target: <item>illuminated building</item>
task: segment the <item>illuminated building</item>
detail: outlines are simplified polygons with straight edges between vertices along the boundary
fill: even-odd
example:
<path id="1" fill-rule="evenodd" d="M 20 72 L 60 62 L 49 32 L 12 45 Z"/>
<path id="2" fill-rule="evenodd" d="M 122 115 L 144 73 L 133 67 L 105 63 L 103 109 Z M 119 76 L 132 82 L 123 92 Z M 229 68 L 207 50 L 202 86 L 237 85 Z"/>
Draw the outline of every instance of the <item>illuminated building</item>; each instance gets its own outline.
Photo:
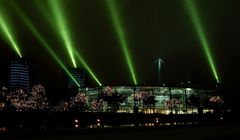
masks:
<path id="1" fill-rule="evenodd" d="M 33 84 L 34 74 L 34 65 L 32 61 L 24 59 L 11 59 L 8 63 L 8 67 L 7 65 L 8 71 L 7 69 L 8 76 L 7 74 L 8 87 L 12 89 L 19 88 L 31 88 L 29 87 Z"/>
<path id="2" fill-rule="evenodd" d="M 117 112 L 122 113 L 136 113 L 151 114 L 155 113 L 164 114 L 194 114 L 213 113 L 213 109 L 209 103 L 213 97 L 218 98 L 222 98 L 218 94 L 216 87 L 210 87 L 206 88 L 202 87 L 184 87 L 172 86 L 170 87 L 166 86 L 162 87 L 158 86 L 116 86 L 112 87 L 108 86 L 107 87 L 103 86 L 98 88 L 83 88 L 82 91 L 86 93 L 89 97 L 89 103 L 103 96 L 106 91 L 109 100 L 111 95 L 117 93 L 126 97 L 125 101 L 120 103 Z M 105 103 L 102 109 L 103 112 L 110 112 L 111 104 Z M 146 97 L 153 96 L 155 100 L 150 100 L 146 101 Z"/>

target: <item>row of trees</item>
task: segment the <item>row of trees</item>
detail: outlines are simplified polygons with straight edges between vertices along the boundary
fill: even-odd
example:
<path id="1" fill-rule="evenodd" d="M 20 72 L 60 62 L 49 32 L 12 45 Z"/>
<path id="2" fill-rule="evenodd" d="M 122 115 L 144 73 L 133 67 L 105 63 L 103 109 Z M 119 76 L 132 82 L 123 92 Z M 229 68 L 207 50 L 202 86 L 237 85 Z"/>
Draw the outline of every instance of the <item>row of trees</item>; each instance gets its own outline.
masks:
<path id="1" fill-rule="evenodd" d="M 116 91 L 115 91 L 109 86 L 105 87 L 100 93 L 98 97 L 92 100 L 90 100 L 89 96 L 83 92 L 78 92 L 72 96 L 71 96 L 69 100 L 65 101 L 60 101 L 54 106 L 50 105 L 48 101 L 47 97 L 45 93 L 45 89 L 41 84 L 33 86 L 31 90 L 27 91 L 21 90 L 23 89 L 18 89 L 13 92 L 4 87 L 0 91 L 0 110 L 28 111 L 51 111 L 55 112 L 64 111 L 68 111 L 91 112 L 101 112 L 104 110 L 110 112 L 117 112 L 122 104 L 126 101 L 127 98 L 128 97 Z M 143 108 L 155 109 L 155 105 L 158 101 L 156 99 L 155 95 L 151 92 L 140 91 L 135 93 L 133 98 L 134 102 L 134 107 L 138 109 L 141 103 Z M 209 107 L 213 108 L 215 110 L 221 106 L 224 102 L 220 96 L 214 96 L 209 99 L 208 103 Z M 165 101 L 165 106 L 171 110 L 171 111 L 178 108 L 182 103 L 181 99 L 175 98 L 170 99 Z M 191 108 L 196 108 L 201 106 L 200 102 L 199 97 L 192 95 L 186 99 L 185 103 Z"/>

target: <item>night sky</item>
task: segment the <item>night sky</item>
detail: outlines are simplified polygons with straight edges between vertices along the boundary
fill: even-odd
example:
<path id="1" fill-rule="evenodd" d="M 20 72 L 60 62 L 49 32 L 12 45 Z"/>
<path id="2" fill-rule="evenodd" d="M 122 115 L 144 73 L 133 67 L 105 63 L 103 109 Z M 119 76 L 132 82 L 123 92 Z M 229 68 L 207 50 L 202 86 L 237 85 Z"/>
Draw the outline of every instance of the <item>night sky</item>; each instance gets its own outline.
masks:
<path id="1" fill-rule="evenodd" d="M 162 66 L 161 73 L 161 83 L 174 83 L 192 81 L 193 83 L 204 84 L 215 82 L 215 80 L 201 45 L 194 26 L 183 0 L 116 0 L 121 20 L 134 66 L 138 83 L 142 85 L 157 85 L 157 67 L 153 62 L 160 57 L 165 62 Z M 69 28 L 74 46 L 81 54 L 103 85 L 132 85 L 133 83 L 120 44 L 108 9 L 105 0 L 62 0 L 66 22 Z M 194 0 L 208 41 L 210 45 L 220 79 L 223 84 L 237 83 L 239 76 L 239 45 L 240 47 L 239 32 L 240 4 L 238 0 Z M 37 75 L 39 82 L 48 87 L 57 88 L 62 86 L 62 81 L 64 72 L 42 45 L 21 19 L 18 14 L 8 2 L 8 0 L 0 0 L 0 4 L 4 9 L 7 14 L 16 38 L 24 58 L 34 59 L 37 69 Z M 27 15 L 56 53 L 61 58 L 65 65 L 71 67 L 71 61 L 61 39 L 52 26 L 46 19 L 36 4 L 42 4 L 48 16 L 52 16 L 51 11 L 45 0 L 14 0 L 10 0 L 15 2 Z M 0 55 L 1 59 L 16 56 L 15 52 L 0 34 Z M 98 85 L 92 80 L 89 85 L 93 86 Z M 77 64 L 81 67 L 81 63 Z"/>

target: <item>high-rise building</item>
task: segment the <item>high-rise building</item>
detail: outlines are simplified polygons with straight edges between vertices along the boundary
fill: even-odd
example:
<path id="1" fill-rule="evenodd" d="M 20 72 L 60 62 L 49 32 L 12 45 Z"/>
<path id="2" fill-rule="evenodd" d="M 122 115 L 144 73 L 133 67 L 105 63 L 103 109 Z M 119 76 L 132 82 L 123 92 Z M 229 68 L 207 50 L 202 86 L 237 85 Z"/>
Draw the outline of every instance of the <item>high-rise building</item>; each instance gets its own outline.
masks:
<path id="1" fill-rule="evenodd" d="M 34 65 L 32 61 L 31 60 L 23 59 L 12 59 L 9 61 L 8 68 L 8 75 L 7 80 L 8 78 L 8 84 L 9 88 L 13 89 L 18 88 L 30 88 L 30 87 L 33 83 L 34 76 L 33 78 L 34 72 Z"/>
<path id="2" fill-rule="evenodd" d="M 85 70 L 77 68 L 73 68 L 69 70 L 71 71 L 70 72 L 72 76 L 73 77 L 67 76 L 67 85 L 68 89 L 78 88 L 82 88 L 86 86 L 86 75 Z"/>

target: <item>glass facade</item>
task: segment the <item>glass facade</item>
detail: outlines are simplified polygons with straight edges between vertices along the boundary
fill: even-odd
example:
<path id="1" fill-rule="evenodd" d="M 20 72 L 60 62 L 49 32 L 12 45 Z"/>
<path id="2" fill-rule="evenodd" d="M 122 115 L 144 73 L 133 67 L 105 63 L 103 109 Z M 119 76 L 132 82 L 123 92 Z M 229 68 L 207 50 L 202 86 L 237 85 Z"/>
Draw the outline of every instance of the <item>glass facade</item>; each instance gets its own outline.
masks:
<path id="1" fill-rule="evenodd" d="M 121 103 L 119 108 L 117 112 L 133 113 L 135 108 L 137 108 L 138 113 L 150 114 L 154 113 L 167 114 L 190 114 L 205 113 L 212 112 L 212 110 L 204 106 L 204 102 L 209 100 L 210 97 L 217 94 L 215 89 L 199 89 L 195 88 L 173 87 L 163 87 L 129 86 L 117 86 L 115 87 L 111 87 L 111 91 L 121 94 L 126 97 L 125 101 Z M 105 87 L 100 87 L 96 88 L 82 88 L 81 90 L 89 96 L 89 102 L 98 99 L 104 91 Z M 110 107 L 105 101 L 103 109 L 103 112 L 108 112 Z M 150 97 L 154 97 L 154 100 L 147 102 L 145 97 Z"/>
<path id="2" fill-rule="evenodd" d="M 32 63 L 29 61 L 21 59 L 15 59 L 17 60 L 12 60 L 10 61 L 9 72 L 8 79 L 9 83 L 9 87 L 12 88 L 29 88 L 31 85 L 32 67 Z"/>

